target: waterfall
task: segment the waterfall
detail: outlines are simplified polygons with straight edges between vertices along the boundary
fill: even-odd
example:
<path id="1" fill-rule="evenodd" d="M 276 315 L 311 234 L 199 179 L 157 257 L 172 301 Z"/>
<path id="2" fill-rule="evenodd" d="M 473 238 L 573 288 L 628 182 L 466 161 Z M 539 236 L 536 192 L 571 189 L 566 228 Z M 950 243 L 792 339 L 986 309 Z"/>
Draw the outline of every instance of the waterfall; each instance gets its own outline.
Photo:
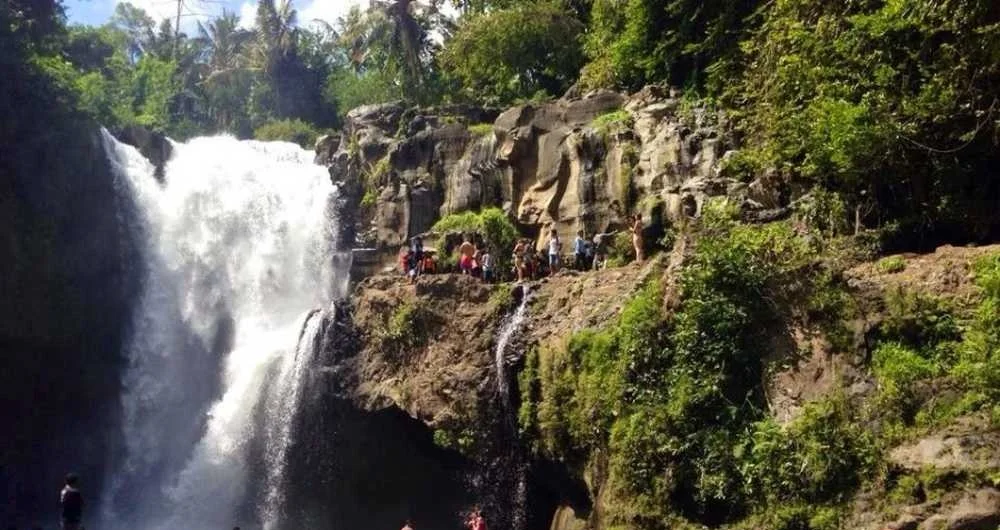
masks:
<path id="1" fill-rule="evenodd" d="M 515 311 L 505 318 L 498 333 L 494 353 L 494 364 L 497 380 L 497 390 L 506 406 L 509 402 L 509 387 L 508 376 L 506 367 L 508 358 L 511 354 L 508 350 L 512 339 L 520 329 L 526 316 L 529 299 L 527 289 L 522 287 L 519 303 Z"/>
<path id="2" fill-rule="evenodd" d="M 104 144 L 122 187 L 138 203 L 138 224 L 128 227 L 142 240 L 142 290 L 133 317 L 125 356 L 129 363 L 122 397 L 124 453 L 104 496 L 103 523 L 111 528 L 193 530 L 280 524 L 285 472 L 303 382 L 317 353 L 323 311 L 312 310 L 346 295 L 350 254 L 336 251 L 338 194 L 325 169 L 312 163 L 312 154 L 291 143 L 243 141 L 224 136 L 195 139 L 175 145 L 161 185 L 154 177 L 154 169 L 134 148 L 122 144 L 105 131 Z M 263 456 L 258 464 L 251 455 L 262 447 Z M 246 507 L 260 505 L 256 514 Z"/>

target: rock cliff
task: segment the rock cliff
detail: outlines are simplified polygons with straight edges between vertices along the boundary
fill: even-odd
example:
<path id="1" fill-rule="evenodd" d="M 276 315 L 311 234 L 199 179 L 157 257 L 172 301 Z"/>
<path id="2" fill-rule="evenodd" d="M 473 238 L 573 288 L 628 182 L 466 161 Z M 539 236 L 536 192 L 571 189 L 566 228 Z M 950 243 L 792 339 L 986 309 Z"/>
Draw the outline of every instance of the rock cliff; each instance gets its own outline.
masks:
<path id="1" fill-rule="evenodd" d="M 568 241 L 581 229 L 591 235 L 622 228 L 626 214 L 642 213 L 653 238 L 687 217 L 696 216 L 707 197 L 730 196 L 748 213 L 770 219 L 785 215 L 791 197 L 780 180 L 743 183 L 726 176 L 725 164 L 739 146 L 724 111 L 693 107 L 671 89 L 650 86 L 632 95 L 603 91 L 541 103 L 529 103 L 502 111 L 464 107 L 405 109 L 397 104 L 362 107 L 347 114 L 345 130 L 317 141 L 317 162 L 329 166 L 332 180 L 353 186 L 364 213 L 358 219 L 359 245 L 393 250 L 409 238 L 429 230 L 436 220 L 449 214 L 497 205 L 510 214 L 522 231 L 541 240 L 554 228 Z"/>

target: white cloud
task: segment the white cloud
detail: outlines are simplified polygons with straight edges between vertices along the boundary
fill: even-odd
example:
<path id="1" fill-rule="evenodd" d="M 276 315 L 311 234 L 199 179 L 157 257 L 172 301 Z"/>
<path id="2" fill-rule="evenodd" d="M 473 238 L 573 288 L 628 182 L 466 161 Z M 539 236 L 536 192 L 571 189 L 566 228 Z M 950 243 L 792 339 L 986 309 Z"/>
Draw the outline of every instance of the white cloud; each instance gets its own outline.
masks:
<path id="1" fill-rule="evenodd" d="M 244 29 L 252 29 L 255 23 L 256 9 L 256 2 L 252 0 L 246 0 L 240 7 L 239 13 L 240 19 L 239 26 Z"/>
<path id="2" fill-rule="evenodd" d="M 190 34 L 196 29 L 197 22 L 208 20 L 221 14 L 222 6 L 217 0 L 183 0 L 180 20 L 181 30 Z M 175 20 L 177 15 L 178 0 L 118 0 L 118 4 L 126 1 L 146 11 L 158 24 L 164 19 Z"/>
<path id="3" fill-rule="evenodd" d="M 352 6 L 361 4 L 360 0 L 312 0 L 310 4 L 305 4 L 298 10 L 298 20 L 301 25 L 308 25 L 315 20 L 321 20 L 333 25 L 337 19 L 347 13 Z"/>

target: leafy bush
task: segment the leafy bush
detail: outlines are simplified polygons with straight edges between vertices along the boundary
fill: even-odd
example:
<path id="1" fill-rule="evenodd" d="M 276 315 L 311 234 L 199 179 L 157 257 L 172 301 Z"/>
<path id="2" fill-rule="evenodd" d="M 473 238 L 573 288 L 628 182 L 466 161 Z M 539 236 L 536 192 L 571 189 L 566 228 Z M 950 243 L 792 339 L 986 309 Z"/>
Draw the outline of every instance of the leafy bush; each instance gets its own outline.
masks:
<path id="1" fill-rule="evenodd" d="M 311 149 L 315 144 L 316 139 L 319 134 L 311 125 L 301 120 L 296 119 L 275 120 L 264 124 L 255 129 L 254 134 L 255 139 L 263 141 L 283 141 L 296 143 L 306 149 Z"/>
<path id="2" fill-rule="evenodd" d="M 327 78 L 324 90 L 324 98 L 337 109 L 338 114 L 345 116 L 350 110 L 365 105 L 391 102 L 406 99 L 402 87 L 396 83 L 392 75 L 381 70 L 373 69 L 360 74 L 345 70 L 339 70 L 333 73 Z"/>
<path id="3" fill-rule="evenodd" d="M 493 104 L 506 103 L 544 91 L 549 94 L 562 94 L 575 79 L 583 59 L 577 40 L 584 27 L 561 2 L 520 2 L 508 8 L 493 10 L 467 18 L 447 43 L 441 55 L 441 63 L 446 72 L 462 81 L 464 91 L 472 98 Z"/>
<path id="4" fill-rule="evenodd" d="M 432 316 L 418 304 L 411 301 L 407 301 L 394 308 L 393 312 L 386 318 L 385 325 L 374 330 L 372 338 L 378 348 L 398 354 L 407 351 L 411 351 L 424 345 L 428 337 L 428 327 L 431 323 Z"/>
<path id="5" fill-rule="evenodd" d="M 491 207 L 478 212 L 467 211 L 447 215 L 439 220 L 433 225 L 432 230 L 439 233 L 455 232 L 480 234 L 491 248 L 496 264 L 496 270 L 501 271 L 506 270 L 510 263 L 511 251 L 519 234 L 517 229 L 501 208 Z"/>
<path id="6" fill-rule="evenodd" d="M 896 288 L 888 292 L 885 299 L 886 315 L 876 334 L 878 340 L 898 341 L 911 347 L 929 351 L 933 350 L 942 343 L 960 340 L 961 331 L 949 303 L 944 299 L 901 288 Z"/>
<path id="7" fill-rule="evenodd" d="M 476 123 L 468 126 L 467 130 L 474 136 L 481 137 L 490 135 L 494 134 L 494 127 L 492 123 Z"/>
<path id="8" fill-rule="evenodd" d="M 882 259 L 877 262 L 876 267 L 880 273 L 891 274 L 901 272 L 906 268 L 906 260 L 901 256 L 895 255 L 897 256 L 890 256 Z"/>
<path id="9" fill-rule="evenodd" d="M 607 136 L 611 131 L 623 128 L 630 128 L 633 120 L 630 113 L 624 110 L 618 110 L 605 113 L 598 116 L 590 123 L 590 127 L 603 136 Z"/>
<path id="10" fill-rule="evenodd" d="M 735 224 L 730 206 L 710 203 L 702 220 L 702 238 L 681 275 L 681 303 L 668 320 L 663 312 L 661 287 L 655 283 L 646 286 L 627 304 L 618 320 L 604 330 L 584 330 L 573 335 L 564 347 L 533 351 L 521 376 L 522 406 L 519 417 L 524 434 L 535 437 L 536 448 L 548 457 L 580 466 L 593 454 L 609 455 L 609 483 L 615 483 L 617 499 L 609 516 L 630 520 L 665 521 L 679 514 L 703 522 L 722 522 L 744 513 L 751 506 L 808 506 L 786 521 L 790 528 L 836 528 L 837 509 L 816 507 L 814 503 L 836 503 L 846 498 L 869 475 L 877 458 L 870 435 L 861 428 L 843 397 L 813 404 L 793 423 L 783 428 L 765 417 L 761 383 L 766 329 L 779 317 L 774 311 L 781 300 L 811 298 L 813 290 L 835 290 L 829 277 L 811 267 L 812 249 L 785 223 L 751 227 Z M 830 292 L 821 297 L 830 300 L 838 298 Z"/>
<path id="11" fill-rule="evenodd" d="M 900 228 L 892 244 L 927 247 L 944 238 L 983 238 L 986 210 L 977 205 L 992 192 L 981 176 L 997 163 L 993 139 L 998 124 L 983 125 L 982 115 L 993 112 L 995 99 L 992 80 L 1000 78 L 1000 65 L 993 55 L 1000 46 L 1000 35 L 990 1 L 974 1 L 946 7 L 930 0 L 907 2 L 856 2 L 849 0 L 810 2 L 794 0 L 769 3 L 754 20 L 760 25 L 741 46 L 743 71 L 738 83 L 729 83 L 724 99 L 741 111 L 740 126 L 749 140 L 742 153 L 759 168 L 771 168 L 792 177 L 800 177 L 842 195 L 849 212 L 873 201 L 876 207 L 859 210 L 867 226 L 898 220 Z M 943 35 L 954 35 L 954 39 L 938 40 Z"/>

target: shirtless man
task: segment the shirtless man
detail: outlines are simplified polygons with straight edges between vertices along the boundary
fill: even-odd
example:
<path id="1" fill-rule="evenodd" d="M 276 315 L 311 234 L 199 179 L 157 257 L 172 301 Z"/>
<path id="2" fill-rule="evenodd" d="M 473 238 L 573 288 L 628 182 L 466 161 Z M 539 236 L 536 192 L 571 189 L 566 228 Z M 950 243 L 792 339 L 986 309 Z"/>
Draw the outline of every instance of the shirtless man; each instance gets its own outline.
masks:
<path id="1" fill-rule="evenodd" d="M 474 266 L 474 258 L 476 251 L 475 245 L 471 244 L 470 237 L 466 236 L 462 244 L 459 248 L 460 258 L 459 266 L 462 274 L 471 274 Z"/>
<path id="2" fill-rule="evenodd" d="M 632 240 L 636 255 L 636 260 L 638 263 L 642 263 L 644 259 L 643 246 L 643 225 L 641 215 L 637 214 L 634 216 L 631 229 L 632 233 Z"/>
<path id="3" fill-rule="evenodd" d="M 518 282 L 523 281 L 525 269 L 524 257 L 526 246 L 523 239 L 519 239 L 516 244 L 513 250 L 513 260 L 516 271 Z"/>

